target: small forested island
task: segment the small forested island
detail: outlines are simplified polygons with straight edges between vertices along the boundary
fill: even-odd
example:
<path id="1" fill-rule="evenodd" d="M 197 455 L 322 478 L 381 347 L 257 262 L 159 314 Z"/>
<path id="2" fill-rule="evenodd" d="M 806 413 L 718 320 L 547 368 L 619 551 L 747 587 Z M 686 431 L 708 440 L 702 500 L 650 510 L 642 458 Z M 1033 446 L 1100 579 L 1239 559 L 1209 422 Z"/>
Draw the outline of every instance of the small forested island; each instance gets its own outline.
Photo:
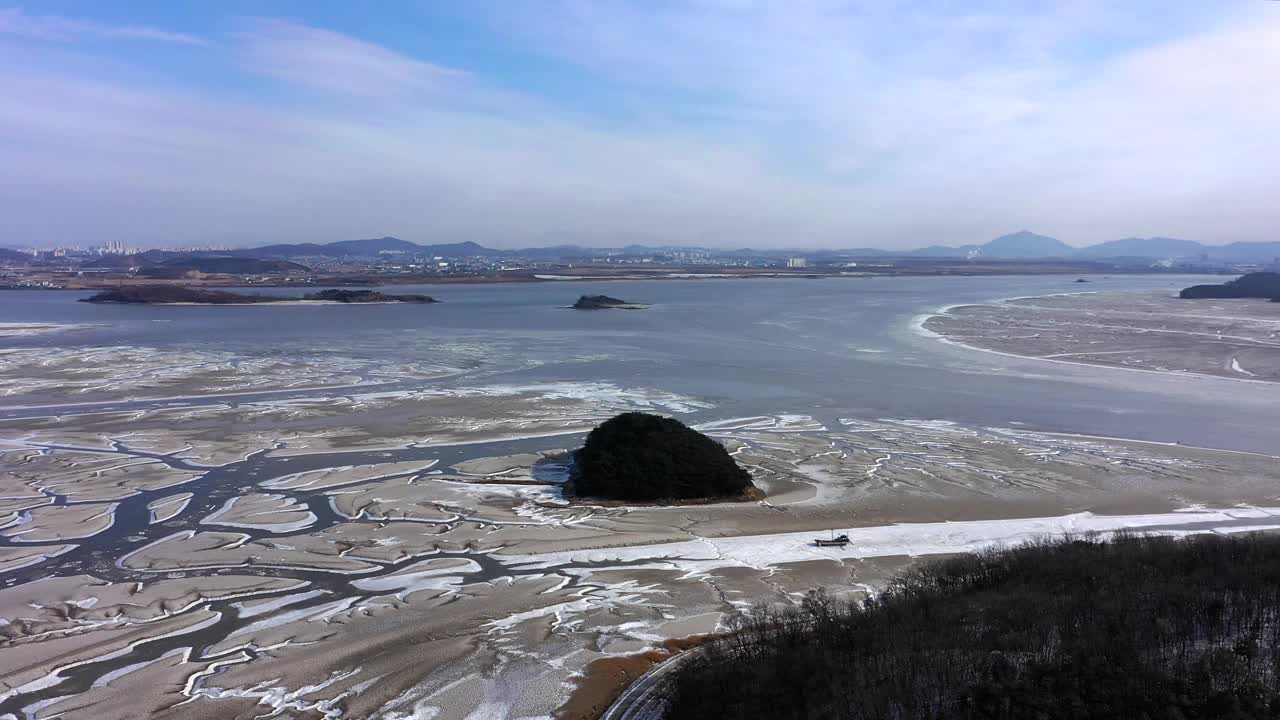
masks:
<path id="1" fill-rule="evenodd" d="M 644 309 L 647 305 L 632 303 L 619 299 L 604 295 L 582 295 L 571 307 L 574 309 L 584 310 L 607 309 Z"/>
<path id="2" fill-rule="evenodd" d="M 1259 534 L 1244 536 L 1073 538 L 1039 541 L 1011 549 L 995 549 L 935 561 L 909 572 L 866 600 L 834 599 L 822 591 L 811 591 L 798 606 L 758 609 L 738 623 L 738 629 L 680 660 L 664 691 L 669 703 L 664 720 L 718 717 L 735 718 L 900 720 L 1071 720 L 1127 718 L 1280 718 L 1280 623 L 1280 536 Z"/>
<path id="3" fill-rule="evenodd" d="M 1182 290 L 1179 295 L 1180 298 L 1193 299 L 1265 298 L 1280 302 L 1280 272 L 1257 272 L 1248 274 L 1222 284 L 1207 284 L 1191 286 Z"/>
<path id="4" fill-rule="evenodd" d="M 674 419 L 640 412 L 620 414 L 602 424 L 589 434 L 583 447 L 576 452 L 570 474 L 571 489 L 575 495 L 611 500 L 649 502 L 662 501 L 755 499 L 761 495 L 747 471 L 740 467 L 718 442 Z"/>
<path id="5" fill-rule="evenodd" d="M 308 302 L 349 304 L 358 303 L 429 303 L 438 302 L 428 295 L 392 295 L 370 290 L 354 290 L 332 289 L 295 297 L 248 294 L 171 285 L 153 285 L 116 288 L 102 291 L 80 301 L 94 303 L 159 304 L 198 304 L 221 305 L 260 304 L 304 301 Z"/>
<path id="6" fill-rule="evenodd" d="M 386 294 L 370 290 L 358 290 L 330 289 L 303 296 L 302 300 L 347 303 L 382 303 L 389 302 L 412 303 L 431 303 L 438 302 L 433 297 L 420 294 Z"/>

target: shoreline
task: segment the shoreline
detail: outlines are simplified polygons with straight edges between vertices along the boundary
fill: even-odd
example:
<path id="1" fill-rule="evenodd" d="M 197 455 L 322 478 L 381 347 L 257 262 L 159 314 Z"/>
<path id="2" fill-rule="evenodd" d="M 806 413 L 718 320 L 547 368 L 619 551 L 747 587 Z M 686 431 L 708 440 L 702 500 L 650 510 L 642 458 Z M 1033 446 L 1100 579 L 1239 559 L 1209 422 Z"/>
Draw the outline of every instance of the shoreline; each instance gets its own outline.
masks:
<path id="1" fill-rule="evenodd" d="M 912 317 L 908 324 L 910 330 L 919 336 L 966 350 L 987 353 L 1024 360 L 1070 365 L 1078 367 L 1093 368 L 1145 373 L 1168 378 L 1186 378 L 1223 380 L 1273 386 L 1280 384 L 1274 381 L 1194 372 L 1179 372 L 1075 361 L 1056 358 L 1021 354 L 972 345 L 956 340 L 924 326 L 931 318 L 948 316 L 951 310 L 964 307 L 994 307 L 1010 301 L 1042 298 L 1097 294 L 1096 291 L 1075 293 L 1062 293 L 1004 298 L 991 303 L 959 303 L 940 306 L 932 312 L 921 313 Z"/>
<path id="2" fill-rule="evenodd" d="M 0 339 L 9 338 L 20 338 L 86 329 L 96 327 L 98 323 L 68 323 L 34 322 L 27 323 L 19 322 L 0 322 Z"/>
<path id="3" fill-rule="evenodd" d="M 555 275 L 546 273 L 506 276 L 489 276 L 411 277 L 391 276 L 371 278 L 320 277 L 309 283 L 285 282 L 255 283 L 255 287 L 286 288 L 307 287 L 361 289 L 407 285 L 474 285 L 641 281 L 676 280 L 830 279 L 1005 277 L 1064 276 L 1164 276 L 1201 275 L 1206 273 L 1155 271 L 1147 269 L 1112 269 L 1043 270 L 1023 269 L 1005 271 L 993 270 L 869 272 L 818 272 L 792 273 L 778 270 L 738 273 L 706 273 L 674 271 L 648 274 L 582 275 Z M 54 287 L 4 285 L 0 290 L 26 291 L 70 290 L 77 291 L 96 291 L 116 288 L 121 284 L 117 281 L 110 284 Z M 168 282 L 142 282 L 143 286 L 166 286 L 175 285 L 214 289 L 244 288 L 245 282 L 222 282 L 192 285 Z M 1232 275 L 1224 272 L 1223 277 Z"/>
<path id="4" fill-rule="evenodd" d="M 645 561 L 665 563 L 682 570 L 695 572 L 734 566 L 764 569 L 781 564 L 813 560 L 860 559 L 903 556 L 912 557 L 968 552 L 1006 543 L 1017 543 L 1038 537 L 1078 533 L 1113 533 L 1123 531 L 1159 535 L 1182 535 L 1280 530 L 1280 507 L 1253 505 L 1209 507 L 1184 506 L 1162 513 L 1096 513 L 1089 510 L 1059 515 L 993 518 L 951 521 L 894 522 L 830 528 L 850 536 L 849 546 L 832 548 L 813 545 L 815 530 L 699 537 L 692 540 L 622 545 L 604 548 L 557 550 L 539 553 L 493 553 L 504 565 L 527 569 L 540 569 L 581 562 L 624 564 Z"/>
<path id="5" fill-rule="evenodd" d="M 53 410 L 84 407 L 88 408 L 109 405 L 118 405 L 136 403 L 149 403 L 185 401 L 191 406 L 204 405 L 200 401 L 207 399 L 302 392 L 354 389 L 360 389 L 398 383 L 398 380 L 380 380 L 363 383 L 339 385 L 304 386 L 275 390 L 253 390 L 241 392 L 229 392 L 198 395 L 134 398 L 128 398 L 116 400 L 103 400 L 44 405 L 0 405 L 0 412 L 14 410 Z M 91 410 L 87 413 L 70 413 L 76 415 L 104 412 L 99 410 Z M 25 416 L 21 419 L 37 419 L 44 416 Z M 455 373 L 441 376 L 440 378 L 452 377 Z M 68 413 L 58 413 L 63 416 Z"/>
<path id="6" fill-rule="evenodd" d="M 572 305 L 568 306 L 561 306 L 562 309 L 579 310 L 583 311 L 600 310 L 642 310 L 651 308 L 651 304 L 627 303 L 616 305 L 606 305 L 586 307 L 577 307 Z"/>
<path id="7" fill-rule="evenodd" d="M 187 302 L 139 302 L 117 301 L 97 301 L 85 300 L 86 304 L 105 305 L 144 306 L 227 306 L 235 307 L 258 306 L 309 306 L 332 305 L 358 306 L 363 305 L 424 305 L 437 304 L 442 301 L 425 302 L 395 301 L 345 302 L 329 300 L 313 300 L 289 299 L 287 300 L 270 300 L 255 302 L 217 303 Z"/>

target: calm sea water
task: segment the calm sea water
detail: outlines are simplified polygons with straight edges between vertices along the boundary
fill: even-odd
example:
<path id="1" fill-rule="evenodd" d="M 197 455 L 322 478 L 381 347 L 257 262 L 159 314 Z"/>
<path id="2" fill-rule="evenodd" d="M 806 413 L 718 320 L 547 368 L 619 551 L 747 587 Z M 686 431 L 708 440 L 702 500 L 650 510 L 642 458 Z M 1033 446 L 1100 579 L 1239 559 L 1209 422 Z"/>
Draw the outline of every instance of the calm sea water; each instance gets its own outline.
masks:
<path id="1" fill-rule="evenodd" d="M 709 400 L 716 409 L 698 413 L 694 420 L 778 413 L 808 414 L 833 424 L 843 417 L 948 420 L 960 423 L 1106 435 L 1280 454 L 1280 386 L 1049 363 L 959 348 L 918 333 L 913 320 L 942 306 L 1062 292 L 1156 289 L 1171 292 L 1204 278 L 1163 276 L 1093 277 L 1090 286 L 1073 283 L 1074 276 L 658 281 L 508 285 L 398 286 L 393 292 L 428 292 L 445 302 L 437 305 L 184 307 L 97 305 L 73 302 L 92 293 L 65 291 L 13 291 L 0 293 L 0 322 L 88 323 L 96 327 L 74 333 L 2 341 L 5 347 L 144 346 L 162 352 L 201 350 L 309 359 L 360 358 L 372 366 L 413 362 L 465 368 L 468 374 L 442 382 L 471 384 L 600 381 L 627 387 L 658 388 Z M 604 293 L 653 306 L 645 311 L 576 312 L 563 308 L 583 293 Z"/>

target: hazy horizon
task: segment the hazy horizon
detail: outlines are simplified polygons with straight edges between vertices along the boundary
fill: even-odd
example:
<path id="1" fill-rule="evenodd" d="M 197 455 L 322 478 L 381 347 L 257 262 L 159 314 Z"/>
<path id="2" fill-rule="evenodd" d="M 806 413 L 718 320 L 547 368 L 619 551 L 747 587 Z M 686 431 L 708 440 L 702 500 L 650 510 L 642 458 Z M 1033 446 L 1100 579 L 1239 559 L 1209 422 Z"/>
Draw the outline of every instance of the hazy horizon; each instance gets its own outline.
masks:
<path id="1" fill-rule="evenodd" d="M 0 6 L 0 152 L 9 171 L 0 180 L 0 245 L 254 246 L 394 236 L 424 245 L 471 241 L 490 247 L 672 245 L 720 248 L 883 248 L 978 244 L 1024 227 L 1078 247 L 1133 236 L 1183 238 L 1209 244 L 1276 240 L 1280 209 L 1270 196 L 1280 182 L 1280 96 L 1266 91 L 1280 70 L 1280 2 L 1079 2 L 1053 8 L 992 0 L 961 12 L 937 4 L 689 2 L 514 2 L 497 6 L 378 4 L 375 13 L 296 2 L 156 6 L 55 0 L 35 6 Z"/>
<path id="2" fill-rule="evenodd" d="M 592 243 L 550 243 L 539 245 L 506 244 L 471 241 L 492 250 L 520 250 L 562 246 L 578 246 L 591 249 L 619 249 L 632 245 L 639 245 L 658 248 L 664 247 L 729 251 L 741 250 L 815 252 L 846 250 L 872 250 L 888 252 L 909 252 L 933 246 L 942 246 L 960 248 L 982 245 L 1005 236 L 1028 232 L 1061 241 L 1077 250 L 1083 249 L 1100 243 L 1085 245 L 1073 244 L 1054 236 L 1029 230 L 1019 230 L 976 242 L 962 243 L 941 242 L 900 247 L 882 247 L 870 244 L 833 245 L 825 247 L 799 245 L 777 246 L 763 244 L 749 245 L 723 245 L 717 246 L 671 243 L 640 239 L 612 244 Z M 464 243 L 468 240 L 423 241 L 392 234 L 394 235 L 370 235 L 332 240 L 269 241 L 257 243 L 245 243 L 205 244 L 176 242 L 147 245 L 125 243 L 126 248 L 135 250 L 213 247 L 237 250 L 274 245 L 297 245 L 308 244 L 323 245 L 340 242 L 392 239 L 405 241 L 426 247 Z M 1154 239 L 1198 242 L 1207 247 L 1219 247 L 1238 242 L 1280 242 L 1267 240 L 1207 242 L 1190 238 L 1174 238 L 1155 236 L 1131 236 L 1112 240 Z M 0 247 L 19 249 L 27 248 L 42 249 L 57 247 L 97 247 L 93 243 L 82 241 L 55 245 L 47 245 L 12 243 L 0 243 Z"/>

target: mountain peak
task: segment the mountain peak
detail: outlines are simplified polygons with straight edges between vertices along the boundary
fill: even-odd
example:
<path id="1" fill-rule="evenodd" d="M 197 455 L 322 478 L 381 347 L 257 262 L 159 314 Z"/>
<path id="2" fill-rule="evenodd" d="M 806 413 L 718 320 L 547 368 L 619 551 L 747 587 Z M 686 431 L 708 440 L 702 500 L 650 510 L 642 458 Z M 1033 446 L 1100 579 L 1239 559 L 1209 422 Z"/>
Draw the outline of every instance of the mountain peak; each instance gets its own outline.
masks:
<path id="1" fill-rule="evenodd" d="M 1055 238 L 1038 234 L 1025 229 L 998 237 L 980 247 L 979 256 L 990 258 L 1037 258 L 1066 257 L 1072 254 L 1075 249 Z"/>

